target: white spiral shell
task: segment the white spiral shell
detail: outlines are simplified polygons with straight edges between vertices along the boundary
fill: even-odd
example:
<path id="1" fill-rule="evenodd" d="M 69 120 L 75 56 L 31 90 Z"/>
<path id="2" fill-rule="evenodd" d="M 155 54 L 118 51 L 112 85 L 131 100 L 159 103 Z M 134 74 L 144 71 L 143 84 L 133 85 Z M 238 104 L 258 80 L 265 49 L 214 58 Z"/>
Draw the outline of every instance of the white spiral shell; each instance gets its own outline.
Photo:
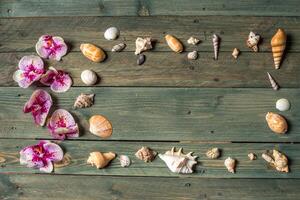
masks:
<path id="1" fill-rule="evenodd" d="M 120 155 L 119 161 L 120 159 L 120 164 L 122 167 L 126 167 L 130 166 L 131 162 L 130 158 L 126 155 Z"/>

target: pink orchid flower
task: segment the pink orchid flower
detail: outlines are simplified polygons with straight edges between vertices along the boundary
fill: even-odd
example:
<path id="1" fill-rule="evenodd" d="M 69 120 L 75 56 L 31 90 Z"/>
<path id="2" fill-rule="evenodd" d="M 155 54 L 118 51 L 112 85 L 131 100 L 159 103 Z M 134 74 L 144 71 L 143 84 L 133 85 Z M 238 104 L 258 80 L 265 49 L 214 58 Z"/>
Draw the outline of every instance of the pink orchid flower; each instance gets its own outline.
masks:
<path id="1" fill-rule="evenodd" d="M 78 126 L 73 117 L 67 110 L 61 109 L 57 109 L 52 115 L 48 123 L 48 129 L 53 137 L 53 138 L 63 140 L 66 138 L 74 138 L 79 137 L 79 130 Z"/>
<path id="2" fill-rule="evenodd" d="M 18 66 L 19 70 L 18 70 L 13 74 L 13 78 L 15 82 L 16 81 L 20 87 L 24 88 L 28 88 L 32 83 L 40 79 L 40 78 L 44 72 L 44 65 L 43 61 L 40 57 L 33 55 L 29 55 L 31 56 L 25 56 L 20 59 Z"/>
<path id="3" fill-rule="evenodd" d="M 67 46 L 64 41 L 63 38 L 56 36 L 46 35 L 42 35 L 36 44 L 36 50 L 39 56 L 43 58 L 56 60 L 59 61 L 61 60 L 61 56 L 62 58 L 67 52 Z"/>
<path id="4" fill-rule="evenodd" d="M 50 86 L 52 91 L 60 93 L 62 92 L 66 92 L 70 88 L 72 84 L 72 80 L 68 73 L 65 72 L 61 70 L 57 70 L 53 67 L 49 67 L 49 69 L 41 78 L 40 82 L 45 85 Z"/>
<path id="5" fill-rule="evenodd" d="M 63 151 L 60 146 L 56 144 L 49 141 L 41 140 L 38 144 L 30 146 L 28 146 L 24 148 L 20 151 L 20 164 L 23 165 L 27 165 L 27 167 L 39 169 L 39 170 L 47 173 L 51 173 L 52 172 L 54 167 L 52 162 L 57 162 L 62 160 L 63 158 Z"/>
<path id="6" fill-rule="evenodd" d="M 31 112 L 33 117 L 36 124 L 42 126 L 44 125 L 48 114 L 52 105 L 52 99 L 50 95 L 45 91 L 40 89 L 34 91 L 30 98 L 26 103 L 23 109 L 24 113 L 28 113 Z"/>

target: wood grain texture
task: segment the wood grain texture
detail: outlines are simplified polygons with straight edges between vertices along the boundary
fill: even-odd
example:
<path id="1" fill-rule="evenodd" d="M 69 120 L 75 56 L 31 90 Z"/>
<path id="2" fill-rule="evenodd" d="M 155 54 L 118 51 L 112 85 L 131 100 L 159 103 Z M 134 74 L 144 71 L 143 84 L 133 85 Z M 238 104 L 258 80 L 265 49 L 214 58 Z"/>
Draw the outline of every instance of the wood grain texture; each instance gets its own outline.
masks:
<path id="1" fill-rule="evenodd" d="M 280 70 L 274 70 L 273 63 L 273 59 L 271 53 L 261 53 L 257 54 L 251 53 L 242 53 L 237 60 L 233 59 L 230 52 L 220 53 L 218 62 L 212 59 L 213 53 L 202 52 L 197 60 L 188 60 L 185 53 L 180 55 L 169 52 L 153 52 L 145 53 L 146 57 L 146 62 L 141 66 L 136 64 L 137 57 L 131 52 L 112 53 L 108 53 L 108 57 L 104 63 L 94 63 L 88 60 L 80 52 L 69 53 L 61 62 L 45 60 L 46 67 L 53 66 L 59 69 L 63 69 L 70 73 L 72 77 L 75 86 L 86 86 L 81 80 L 80 76 L 82 71 L 88 69 L 92 69 L 100 76 L 101 80 L 95 87 L 108 86 L 155 86 L 200 87 L 215 87 L 219 88 L 238 87 L 258 87 L 269 88 L 270 84 L 267 77 L 267 72 L 271 73 L 282 88 L 296 88 L 300 87 L 300 69 L 298 66 L 298 53 L 290 53 L 285 56 Z M 17 83 L 13 81 L 12 76 L 18 65 L 19 60 L 25 55 L 31 55 L 28 53 L 0 53 L 0 68 L 1 72 L 0 81 L 0 86 L 17 86 Z"/>
<path id="2" fill-rule="evenodd" d="M 299 110 L 298 106 L 300 99 L 299 89 L 282 89 L 276 92 L 271 89 L 227 89 L 179 88 L 75 88 L 63 94 L 55 94 L 51 93 L 54 100 L 54 105 L 51 112 L 56 108 L 64 108 L 71 112 L 80 126 L 82 136 L 77 139 L 92 140 L 100 140 L 87 131 L 89 127 L 88 120 L 93 114 L 101 114 L 107 117 L 113 124 L 113 134 L 110 140 L 123 140 L 198 141 L 216 141 L 291 142 L 300 142 Z M 33 88 L 25 90 L 20 88 L 6 88 L 0 88 L 0 122 L 0 138 L 51 138 L 46 128 L 35 127 L 31 114 L 22 113 L 22 108 L 31 95 Z M 271 132 L 266 123 L 265 116 L 268 111 L 276 111 L 275 106 L 276 100 L 283 97 L 289 99 L 292 106 L 291 110 L 282 113 L 291 125 L 287 134 L 279 135 Z M 81 93 L 96 93 L 95 103 L 91 108 L 74 110 L 72 107 L 76 97 Z"/>
<path id="3" fill-rule="evenodd" d="M 71 158 L 70 164 L 60 168 L 55 168 L 55 174 L 96 175 L 136 176 L 184 177 L 215 178 L 300 178 L 300 159 L 298 155 L 300 148 L 300 144 L 262 144 L 252 143 L 236 144 L 190 143 L 139 142 L 127 142 L 95 141 L 64 141 L 59 144 Z M 154 161 L 150 163 L 146 163 L 136 158 L 134 154 L 142 146 L 148 146 L 159 153 L 163 153 L 174 146 L 183 148 L 184 153 L 192 152 L 199 157 L 198 162 L 195 168 L 195 173 L 191 174 L 179 174 L 173 173 L 169 170 L 164 162 L 160 158 L 156 157 Z M 40 173 L 39 171 L 25 166 L 21 166 L 19 162 L 19 151 L 25 146 L 34 144 L 38 141 L 30 140 L 23 140 L 17 139 L 13 140 L 7 139 L 0 139 L 0 150 L 1 156 L 5 158 L 7 162 L 1 163 L 0 173 L 5 174 L 18 173 L 22 174 L 26 173 Z M 98 169 L 86 163 L 89 153 L 95 151 L 108 152 L 110 151 L 114 152 L 118 155 L 127 155 L 132 159 L 132 164 L 127 168 L 122 168 L 117 157 L 105 169 Z M 289 157 L 291 173 L 282 173 L 278 172 L 269 166 L 261 157 L 262 152 L 275 148 L 283 152 Z M 214 160 L 209 159 L 204 155 L 208 149 L 216 146 L 222 150 L 222 155 L 220 159 Z M 238 162 L 235 174 L 228 172 L 224 165 L 224 160 L 229 156 L 238 160 Z M 254 161 L 250 161 L 247 155 L 250 151 L 258 155 L 258 159 Z"/>
<path id="4" fill-rule="evenodd" d="M 273 200 L 279 200 L 286 199 L 288 200 L 297 199 L 300 194 L 298 188 L 300 180 L 296 179 L 274 179 L 270 180 L 254 179 L 201 179 L 191 178 L 187 179 L 179 178 L 128 177 L 125 179 L 122 177 L 100 176 L 96 177 L 86 176 L 75 176 L 71 175 L 67 176 L 35 175 L 0 175 L 0 198 L 7 200 L 40 200 L 41 196 L 46 200 L 50 200 L 54 197 L 58 200 L 80 200 L 84 199 L 97 200 L 100 198 L 104 200 L 119 199 L 163 199 L 167 200 L 176 199 L 215 199 L 219 200 L 223 199 L 240 200 L 258 199 Z"/>
<path id="5" fill-rule="evenodd" d="M 124 51 L 135 51 L 135 38 L 149 36 L 156 40 L 154 51 L 171 51 L 165 42 L 164 35 L 168 34 L 172 34 L 179 38 L 184 44 L 186 52 L 194 50 L 213 52 L 212 40 L 211 38 L 213 33 L 218 34 L 221 38 L 221 43 L 220 52 L 232 52 L 233 48 L 238 48 L 243 52 L 248 52 L 252 51 L 246 45 L 246 40 L 250 31 L 258 32 L 262 38 L 259 48 L 261 52 L 271 52 L 270 41 L 278 28 L 282 28 L 286 30 L 288 36 L 287 45 L 287 52 L 300 52 L 300 17 L 245 17 L 241 16 L 237 17 L 229 16 L 190 16 L 184 17 L 164 16 L 158 17 L 66 17 L 44 18 L 24 18 L 0 19 L 0 52 L 30 51 L 31 52 L 35 51 L 34 47 L 39 37 L 44 34 L 58 35 L 64 38 L 68 44 L 70 51 L 78 51 L 81 43 L 89 42 L 100 46 L 109 52 L 112 47 L 120 42 L 125 42 L 127 46 Z M 119 39 L 115 41 L 108 41 L 104 39 L 103 33 L 109 26 L 114 26 L 118 27 L 121 33 Z M 192 36 L 197 37 L 201 40 L 200 44 L 196 46 L 188 45 L 186 41 Z"/>
<path id="6" fill-rule="evenodd" d="M 119 0 L 108 0 L 104 1 L 98 0 L 90 0 L 87 2 L 76 0 L 71 1 L 67 0 L 62 1 L 58 0 L 44 0 L 40 1 L 36 0 L 25 0 L 21 1 L 13 0 L 1 0 L 0 16 L 5 17 L 52 16 L 144 16 L 167 15 L 177 15 L 181 16 L 192 15 L 229 15 L 262 16 L 299 16 L 298 1 L 296 0 L 289 0 L 285 1 L 275 0 L 271 1 L 265 0 L 239 1 L 234 2 L 227 0 L 220 0 L 216 1 L 204 0 L 199 1 L 195 0 L 182 1 L 178 0 L 153 0 L 149 1 L 143 0 L 129 0 L 125 1 Z"/>

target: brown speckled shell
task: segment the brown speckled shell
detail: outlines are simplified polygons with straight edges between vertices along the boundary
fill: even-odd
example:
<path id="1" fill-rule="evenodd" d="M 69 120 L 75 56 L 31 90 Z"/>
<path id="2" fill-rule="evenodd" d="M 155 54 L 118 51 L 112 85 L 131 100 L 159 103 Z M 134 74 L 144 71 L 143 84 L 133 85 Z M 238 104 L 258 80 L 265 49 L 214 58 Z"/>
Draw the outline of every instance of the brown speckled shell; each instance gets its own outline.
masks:
<path id="1" fill-rule="evenodd" d="M 168 45 L 174 52 L 181 53 L 183 50 L 183 46 L 181 42 L 175 37 L 171 35 L 170 36 L 169 34 L 165 36 L 165 39 Z"/>
<path id="2" fill-rule="evenodd" d="M 95 115 L 91 117 L 89 121 L 90 127 L 90 132 L 95 135 L 103 138 L 107 138 L 111 136 L 113 130 L 112 125 L 109 120 L 104 117 L 104 116 L 99 115 Z"/>
<path id="3" fill-rule="evenodd" d="M 283 134 L 287 132 L 288 128 L 288 125 L 286 119 L 282 116 L 278 114 L 272 112 L 268 112 L 266 116 L 266 120 L 270 129 L 274 132 L 279 134 Z"/>
<path id="4" fill-rule="evenodd" d="M 104 51 L 100 48 L 92 44 L 87 43 L 85 44 L 81 44 L 80 49 L 84 56 L 86 57 L 90 60 L 94 62 L 102 62 L 106 57 L 106 55 Z"/>

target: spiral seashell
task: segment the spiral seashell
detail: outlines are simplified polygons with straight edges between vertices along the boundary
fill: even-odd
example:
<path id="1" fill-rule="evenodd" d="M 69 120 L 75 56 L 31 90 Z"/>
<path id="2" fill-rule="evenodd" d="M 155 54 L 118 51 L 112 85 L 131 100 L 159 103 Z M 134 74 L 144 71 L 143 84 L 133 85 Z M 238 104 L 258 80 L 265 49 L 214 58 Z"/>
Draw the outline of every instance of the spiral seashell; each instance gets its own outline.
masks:
<path id="1" fill-rule="evenodd" d="M 196 51 L 191 51 L 193 52 L 189 52 L 187 55 L 187 58 L 190 60 L 196 60 L 198 57 L 198 52 Z"/>
<path id="2" fill-rule="evenodd" d="M 253 153 L 249 153 L 248 156 L 249 160 L 256 160 L 257 158 L 257 156 Z"/>
<path id="3" fill-rule="evenodd" d="M 183 46 L 181 42 L 174 36 L 169 34 L 168 33 L 165 37 L 165 39 L 168 45 L 171 49 L 172 50 L 177 53 L 181 53 L 183 50 Z"/>
<path id="4" fill-rule="evenodd" d="M 214 59 L 217 60 L 218 59 L 219 45 L 220 40 L 218 36 L 215 34 L 213 34 L 212 39 L 214 50 Z"/>
<path id="5" fill-rule="evenodd" d="M 87 163 L 93 165 L 91 166 L 96 166 L 97 169 L 106 167 L 110 161 L 114 159 L 116 156 L 116 154 L 112 152 L 105 153 L 97 152 L 91 152 L 89 157 L 87 161 Z"/>
<path id="6" fill-rule="evenodd" d="M 257 34 L 251 31 L 249 34 L 248 38 L 246 42 L 247 46 L 253 50 L 254 52 L 258 52 L 258 44 L 260 40 L 260 35 Z"/>
<path id="7" fill-rule="evenodd" d="M 80 49 L 84 56 L 90 60 L 94 62 L 102 62 L 106 57 L 106 55 L 104 51 L 100 48 L 92 44 L 87 43 L 85 44 L 81 44 Z"/>
<path id="8" fill-rule="evenodd" d="M 112 125 L 108 119 L 101 115 L 93 115 L 89 120 L 90 127 L 89 130 L 91 133 L 102 138 L 107 138 L 111 136 L 113 131 L 113 129 Z"/>
<path id="9" fill-rule="evenodd" d="M 272 131 L 279 134 L 283 134 L 287 132 L 288 130 L 288 124 L 285 118 L 282 116 L 276 113 L 270 112 L 268 112 L 266 116 L 266 120 L 269 127 Z"/>
<path id="10" fill-rule="evenodd" d="M 275 91 L 279 89 L 279 85 L 277 83 L 274 79 L 269 72 L 267 72 L 268 78 L 270 82 L 273 89 L 274 91 L 275 89 Z"/>
<path id="11" fill-rule="evenodd" d="M 76 109 L 77 108 L 84 108 L 91 107 L 93 105 L 94 99 L 95 94 L 83 94 L 82 92 L 82 94 L 78 96 L 74 104 L 74 108 Z"/>
<path id="12" fill-rule="evenodd" d="M 236 48 L 235 47 L 232 53 L 232 55 L 236 60 L 240 52 L 240 50 Z"/>
<path id="13" fill-rule="evenodd" d="M 278 171 L 283 172 L 289 172 L 288 159 L 284 154 L 274 149 L 272 152 L 272 155 L 270 155 L 270 152 L 262 154 L 262 158 Z"/>
<path id="14" fill-rule="evenodd" d="M 220 150 L 217 148 L 213 148 L 211 149 L 206 152 L 206 156 L 209 158 L 213 159 L 217 159 L 220 155 Z"/>
<path id="15" fill-rule="evenodd" d="M 126 167 L 130 166 L 131 162 L 130 158 L 126 155 L 121 155 L 119 159 L 120 160 L 120 164 L 122 167 Z"/>
<path id="16" fill-rule="evenodd" d="M 194 37 L 190 37 L 187 41 L 188 44 L 197 45 L 200 41 L 200 40 Z"/>
<path id="17" fill-rule="evenodd" d="M 119 52 L 123 50 L 126 46 L 126 44 L 124 43 L 120 43 L 114 46 L 113 47 L 111 51 L 114 52 Z"/>
<path id="18" fill-rule="evenodd" d="M 137 151 L 135 155 L 138 159 L 143 160 L 145 162 L 152 162 L 155 158 L 157 154 L 158 153 L 154 151 L 147 147 L 143 147 Z"/>
<path id="19" fill-rule="evenodd" d="M 236 161 L 237 160 L 230 158 L 232 157 L 228 157 L 224 162 L 224 164 L 228 171 L 232 173 L 235 173 Z"/>
<path id="20" fill-rule="evenodd" d="M 135 55 L 137 55 L 144 51 L 154 48 L 152 46 L 152 39 L 150 37 L 144 38 L 138 37 L 136 40 L 136 46 Z"/>
<path id="21" fill-rule="evenodd" d="M 275 69 L 279 69 L 281 63 L 285 48 L 286 48 L 286 43 L 287 37 L 284 30 L 282 29 L 278 29 L 275 35 L 272 37 L 271 44 L 273 56 L 274 61 Z"/>
<path id="22" fill-rule="evenodd" d="M 98 76 L 97 75 L 94 71 L 90 70 L 84 70 L 81 74 L 81 79 L 83 83 L 89 86 L 96 84 L 97 80 L 98 80 Z"/>

